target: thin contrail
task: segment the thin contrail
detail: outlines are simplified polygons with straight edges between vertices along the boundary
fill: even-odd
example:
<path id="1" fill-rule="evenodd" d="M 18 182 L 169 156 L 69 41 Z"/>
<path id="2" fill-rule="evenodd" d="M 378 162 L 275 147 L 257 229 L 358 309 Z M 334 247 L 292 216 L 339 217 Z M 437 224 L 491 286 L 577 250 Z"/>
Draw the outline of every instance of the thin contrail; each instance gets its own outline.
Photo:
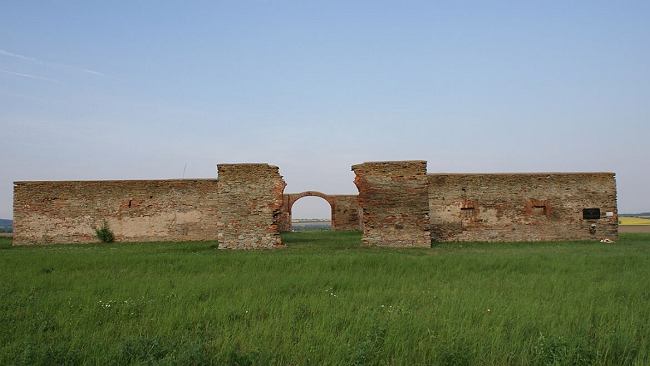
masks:
<path id="1" fill-rule="evenodd" d="M 36 63 L 43 65 L 73 69 L 86 73 L 98 76 L 108 76 L 100 71 L 84 68 L 80 68 L 75 66 L 64 64 L 50 62 L 41 60 L 34 57 L 14 53 L 0 48 L 0 55 L 4 56 L 11 57 L 25 61 Z"/>
<path id="2" fill-rule="evenodd" d="M 58 80 L 54 79 L 37 75 L 22 73 L 10 71 L 8 70 L 0 69 L 0 72 L 7 74 L 21 77 L 26 78 L 37 80 L 52 82 L 57 83 L 62 83 Z"/>
<path id="3" fill-rule="evenodd" d="M 0 55 L 2 55 L 16 58 L 28 61 L 35 62 L 42 62 L 35 58 L 22 55 L 13 53 L 5 50 L 4 49 L 0 49 Z"/>

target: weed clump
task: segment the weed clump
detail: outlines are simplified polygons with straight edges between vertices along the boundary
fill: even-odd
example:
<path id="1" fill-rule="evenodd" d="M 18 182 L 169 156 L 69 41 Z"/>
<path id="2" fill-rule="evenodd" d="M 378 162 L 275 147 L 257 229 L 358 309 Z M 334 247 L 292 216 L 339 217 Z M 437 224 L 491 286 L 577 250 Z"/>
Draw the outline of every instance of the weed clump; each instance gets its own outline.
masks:
<path id="1" fill-rule="evenodd" d="M 95 228 L 95 232 L 97 237 L 101 242 L 106 243 L 110 243 L 114 241 L 115 237 L 106 220 L 104 220 L 102 224 L 99 228 Z"/>

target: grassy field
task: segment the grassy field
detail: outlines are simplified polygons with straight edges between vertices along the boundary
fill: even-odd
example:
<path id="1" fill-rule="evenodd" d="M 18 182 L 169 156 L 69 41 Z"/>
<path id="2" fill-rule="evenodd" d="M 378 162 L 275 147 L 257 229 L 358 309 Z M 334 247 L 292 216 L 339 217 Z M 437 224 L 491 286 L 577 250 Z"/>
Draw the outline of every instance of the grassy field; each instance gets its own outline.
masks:
<path id="1" fill-rule="evenodd" d="M 442 244 L 430 249 L 397 250 L 359 247 L 359 233 L 310 232 L 286 234 L 287 250 L 250 252 L 218 251 L 215 243 L 184 243 L 65 245 L 41 247 L 11 247 L 7 238 L 0 238 L 0 364 L 221 364 L 358 365 L 362 364 L 435 365 L 650 365 L 650 234 L 624 234 L 616 244 L 585 242 L 522 244 Z"/>
<path id="2" fill-rule="evenodd" d="M 650 225 L 650 218 L 638 217 L 619 217 L 619 221 L 620 225 Z"/>

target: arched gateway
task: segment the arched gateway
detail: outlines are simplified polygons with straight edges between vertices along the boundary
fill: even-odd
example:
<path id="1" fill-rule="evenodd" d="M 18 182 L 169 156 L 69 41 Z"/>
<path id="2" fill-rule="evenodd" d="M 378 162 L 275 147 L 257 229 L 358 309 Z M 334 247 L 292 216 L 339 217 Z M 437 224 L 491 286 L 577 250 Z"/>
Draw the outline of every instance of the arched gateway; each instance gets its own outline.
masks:
<path id="1" fill-rule="evenodd" d="M 307 191 L 299 193 L 291 193 L 283 195 L 283 202 L 279 224 L 280 231 L 291 231 L 291 218 L 292 208 L 295 202 L 304 197 L 312 196 L 322 198 L 329 203 L 331 210 L 331 222 L 332 230 L 359 230 L 360 226 L 359 207 L 356 195 L 330 195 L 315 191 Z"/>

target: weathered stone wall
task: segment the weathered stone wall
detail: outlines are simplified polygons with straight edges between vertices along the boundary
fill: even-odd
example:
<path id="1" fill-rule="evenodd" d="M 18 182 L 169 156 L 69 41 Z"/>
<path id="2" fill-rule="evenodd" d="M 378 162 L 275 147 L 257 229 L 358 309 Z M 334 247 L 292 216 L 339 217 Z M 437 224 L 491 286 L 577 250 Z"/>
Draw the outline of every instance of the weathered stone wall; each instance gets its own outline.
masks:
<path id="1" fill-rule="evenodd" d="M 182 180 L 104 181 L 64 181 L 18 182 L 14 183 L 14 245 L 58 243 L 81 243 L 97 241 L 93 227 L 100 226 L 105 219 L 118 241 L 156 241 L 213 240 L 217 238 L 217 223 L 219 216 L 217 205 L 217 180 Z"/>
<path id="2" fill-rule="evenodd" d="M 276 247 L 282 245 L 277 224 L 282 203 L 282 194 L 285 184 L 277 168 L 266 164 L 219 164 L 219 179 L 196 180 L 88 181 L 62 181 L 16 182 L 14 188 L 14 245 L 58 243 L 79 243 L 98 242 L 94 229 L 106 221 L 115 235 L 116 241 L 156 241 L 219 240 L 221 248 L 251 249 Z"/>
<path id="3" fill-rule="evenodd" d="M 352 231 L 361 229 L 360 222 L 358 199 L 358 195 L 332 195 L 332 218 L 332 230 L 339 231 Z"/>
<path id="4" fill-rule="evenodd" d="M 327 195 L 313 191 L 283 195 L 285 184 L 277 167 L 266 164 L 223 164 L 218 166 L 219 180 L 209 179 L 126 181 L 74 181 L 16 182 L 14 186 L 14 245 L 97 242 L 94 229 L 106 221 L 115 234 L 117 241 L 154 241 L 219 240 L 220 248 L 247 249 L 281 247 L 282 241 L 278 231 L 291 229 L 291 207 L 300 197 L 317 196 L 324 198 L 332 206 L 332 230 L 363 230 L 363 244 L 405 247 L 429 247 L 432 239 L 439 241 L 525 241 L 617 238 L 618 228 L 615 175 L 611 173 L 458 174 L 426 174 L 426 161 L 365 162 L 352 167 L 359 195 Z M 598 218 L 585 217 L 583 209 L 594 209 Z"/>
<path id="5" fill-rule="evenodd" d="M 426 171 L 426 161 L 396 161 L 392 162 L 372 162 L 355 165 L 351 168 L 356 173 L 355 183 L 359 191 L 358 201 L 362 211 L 363 243 L 367 245 L 409 247 L 431 247 L 431 238 L 429 227 L 428 182 Z"/>
<path id="6" fill-rule="evenodd" d="M 289 205 L 289 195 L 284 193 L 283 198 L 283 203 L 281 209 L 280 215 L 278 221 L 278 228 L 280 232 L 290 232 L 292 227 L 292 219 L 290 210 Z"/>
<path id="7" fill-rule="evenodd" d="M 304 197 L 320 197 L 327 201 L 331 208 L 331 228 L 335 231 L 360 230 L 359 208 L 356 195 L 328 195 L 320 192 L 312 191 L 284 194 L 282 207 L 280 217 L 278 224 L 280 231 L 285 232 L 291 231 L 292 209 L 295 202 Z"/>
<path id="8" fill-rule="evenodd" d="M 218 223 L 219 238 L 219 248 L 230 249 L 251 249 L 274 248 L 283 246 L 279 232 L 279 226 L 283 201 L 283 191 L 286 185 L 279 173 L 278 167 L 265 164 L 219 164 L 218 169 L 218 194 L 217 199 L 220 210 L 220 219 Z"/>
<path id="9" fill-rule="evenodd" d="M 439 241 L 530 241 L 553 240 L 616 239 L 618 231 L 617 204 L 615 174 L 611 173 L 535 173 L 531 174 L 429 174 L 429 201 L 432 238 Z M 600 219 L 583 219 L 584 208 L 599 208 L 601 212 Z"/>

